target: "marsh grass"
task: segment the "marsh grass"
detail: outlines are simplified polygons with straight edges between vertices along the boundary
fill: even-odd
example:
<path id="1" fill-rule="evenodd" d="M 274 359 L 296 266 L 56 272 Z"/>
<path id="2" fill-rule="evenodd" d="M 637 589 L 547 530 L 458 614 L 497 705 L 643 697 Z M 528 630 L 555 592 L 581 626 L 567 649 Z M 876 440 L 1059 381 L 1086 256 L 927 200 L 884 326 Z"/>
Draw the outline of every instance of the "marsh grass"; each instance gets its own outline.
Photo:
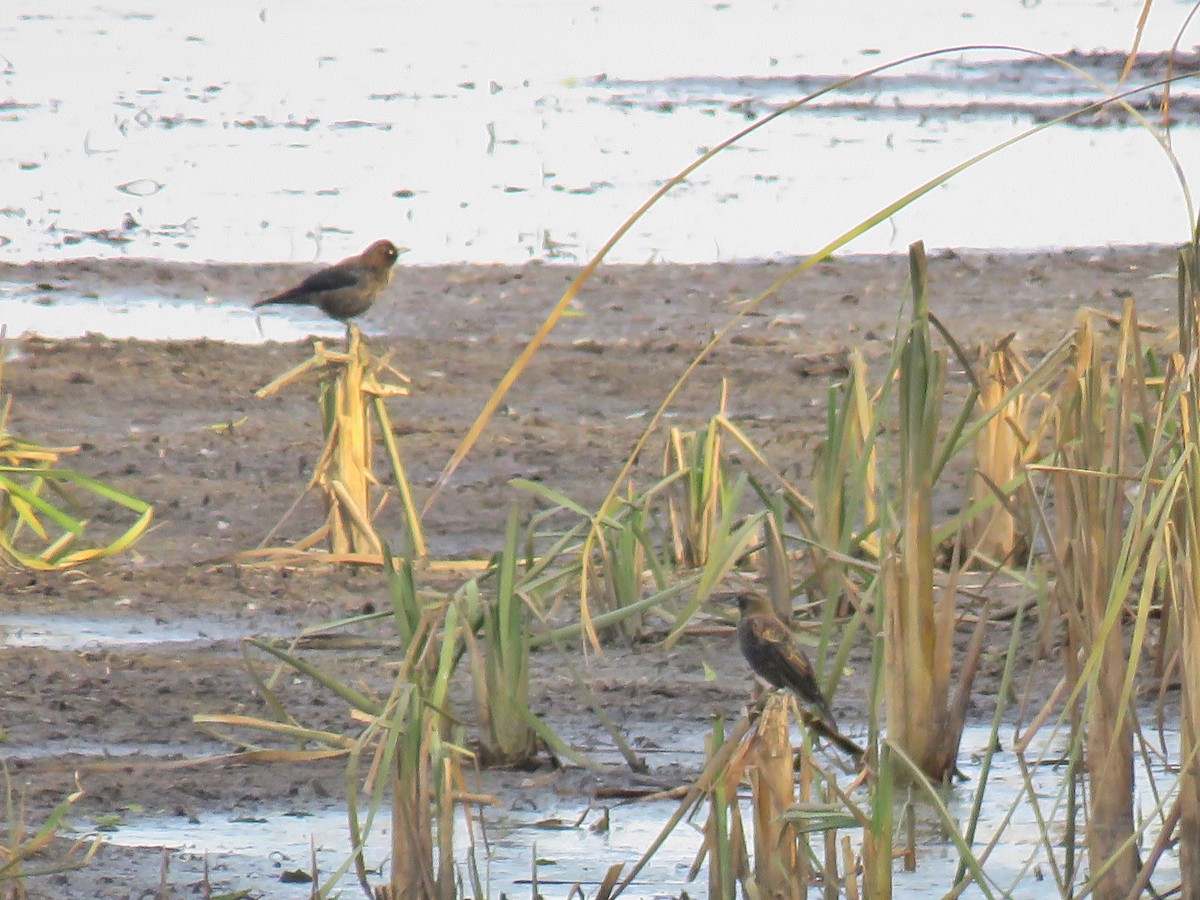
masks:
<path id="1" fill-rule="evenodd" d="M 699 568 L 705 565 L 718 538 L 717 529 L 727 511 L 737 506 L 731 491 L 723 450 L 724 443 L 719 421 L 724 415 L 725 396 L 723 390 L 720 413 L 703 430 L 685 431 L 675 427 L 670 430 L 664 451 L 663 477 L 678 476 L 671 491 L 668 508 L 673 555 L 676 564 L 685 568 Z"/>
<path id="2" fill-rule="evenodd" d="M 117 555 L 130 549 L 149 527 L 153 517 L 152 505 L 105 483 L 58 464 L 62 457 L 79 452 L 79 446 L 56 447 L 40 445 L 15 435 L 9 427 L 14 398 L 3 391 L 4 357 L 0 350 L 0 563 L 38 570 L 62 570 Z M 96 543 L 99 529 L 89 520 L 102 505 L 126 511 L 134 520 L 103 543 Z"/>
<path id="3" fill-rule="evenodd" d="M 1058 619 L 1069 636 L 1061 684 L 1022 735 L 1017 755 L 1027 774 L 1044 756 L 1025 757 L 1051 711 L 1058 709 L 1071 737 L 1059 797 L 1046 809 L 1035 798 L 1031 780 L 1012 800 L 1011 812 L 1031 802 L 1043 827 L 1042 849 L 1064 897 L 1078 885 L 1100 896 L 1128 896 L 1151 877 L 1129 865 L 1139 841 L 1154 839 L 1154 861 L 1162 858 L 1171 824 L 1164 807 L 1183 783 L 1162 787 L 1162 814 L 1136 821 L 1131 810 L 1135 681 L 1156 602 L 1166 591 L 1169 524 L 1184 482 L 1177 421 L 1181 399 L 1179 380 L 1163 376 L 1139 340 L 1144 331 L 1130 304 L 1117 323 L 1117 339 L 1105 349 L 1086 315 L 1076 332 L 1033 367 L 1015 365 L 1017 349 L 1008 343 L 993 349 L 1009 369 L 1002 385 L 980 402 L 979 381 L 968 381 L 963 400 L 946 419 L 946 352 L 933 350 L 920 247 L 913 252 L 914 310 L 911 326 L 899 334 L 895 361 L 897 436 L 879 451 L 900 470 L 898 496 L 882 478 L 877 508 L 898 511 L 882 566 L 824 551 L 846 565 L 844 579 L 859 608 L 880 610 L 880 647 L 874 654 L 879 690 L 871 706 L 873 756 L 866 809 L 846 797 L 844 810 L 864 827 L 860 856 L 830 833 L 824 855 L 828 884 L 839 856 L 862 868 L 862 886 L 842 891 L 872 897 L 891 896 L 900 784 L 908 784 L 909 802 L 932 808 L 961 855 L 953 896 L 975 883 L 990 897 L 1007 891 L 988 876 L 985 862 L 1009 831 L 1003 820 L 991 835 L 978 831 L 979 810 L 989 787 L 989 763 L 982 770 L 971 816 L 962 827 L 951 820 L 940 784 L 954 774 L 971 684 L 990 625 L 990 586 L 1004 583 L 1028 593 L 1017 604 L 1000 690 L 1006 698 L 1015 679 L 1025 609 Z M 949 571 L 939 574 L 933 550 L 948 526 L 932 521 L 932 480 L 959 454 L 997 464 L 986 480 L 986 496 L 975 497 L 952 526 L 976 538 L 955 540 Z M 737 848 L 727 843 L 742 825 L 727 785 L 708 769 L 695 784 L 710 794 L 710 822 L 706 829 L 712 890 L 725 890 Z M 953 637 L 963 626 L 958 600 L 975 596 L 974 626 L 965 653 L 955 653 Z M 969 555 L 991 567 L 981 585 L 966 590 L 961 557 Z M 998 508 L 1013 517 L 1002 542 L 982 551 Z M 785 543 L 772 505 L 762 547 L 769 557 Z M 1049 550 L 1019 569 L 1031 532 L 1040 533 Z M 1045 603 L 1043 566 L 1049 571 L 1058 605 Z M 999 702 L 993 724 L 994 746 L 1007 703 Z M 789 569 L 776 560 L 765 565 L 770 579 Z M 816 853 L 798 859 L 795 870 L 810 872 Z M 756 829 L 772 818 L 754 804 Z M 1008 444 L 988 427 L 1007 429 L 1016 440 Z M 1088 861 L 1076 853 L 1077 821 Z M 905 852 L 906 865 L 920 865 L 912 849 Z M 886 738 L 877 711 L 887 709 Z M 1081 793 L 1077 776 L 1086 774 L 1089 784 Z M 816 516 L 799 524 L 805 536 Z"/>
<path id="4" fill-rule="evenodd" d="M 811 554 L 815 576 L 823 598 L 836 606 L 839 616 L 851 612 L 855 594 L 846 560 L 854 557 L 879 558 L 875 433 L 876 404 L 870 393 L 867 366 L 860 351 L 854 348 L 850 353 L 847 377 L 829 388 L 825 431 L 814 453 Z"/>
<path id="5" fill-rule="evenodd" d="M 1124 98 L 1150 85 L 1103 97 L 990 148 L 900 196 L 787 272 L 718 331 L 668 391 L 598 509 L 587 509 L 546 485 L 520 484 L 549 504 L 533 521 L 572 520 L 556 534 L 519 530 L 515 513 L 487 573 L 430 605 L 418 602 L 411 560 L 388 571 L 403 671 L 386 701 L 332 680 L 289 647 L 255 640 L 248 645 L 335 691 L 367 726 L 352 739 L 291 722 L 268 677 L 254 676 L 277 720 L 249 726 L 349 757 L 349 773 L 368 760 L 369 823 L 390 785 L 394 834 L 390 896 L 450 896 L 448 820 L 466 759 L 460 724 L 447 714 L 449 676 L 459 656 L 471 652 L 485 738 L 499 756 L 522 757 L 533 733 L 560 754 L 584 766 L 526 706 L 529 651 L 557 646 L 584 702 L 611 728 L 566 640 L 599 650 L 612 636 L 643 637 L 650 618 L 667 621 L 666 648 L 686 638 L 692 619 L 730 576 L 764 580 L 777 610 L 790 617 L 801 592 L 820 621 L 818 666 L 829 695 L 836 689 L 856 640 L 870 644 L 867 755 L 861 780 L 842 784 L 803 748 L 797 787 L 783 698 L 773 698 L 760 718 L 713 724 L 706 763 L 649 849 L 618 878 L 615 866 L 600 889 L 605 898 L 621 895 L 680 823 L 706 813 L 694 876 L 707 864 L 708 896 L 804 896 L 813 884 L 827 897 L 891 898 L 898 835 L 906 868 L 922 864 L 912 829 L 919 808 L 937 820 L 960 861 L 948 897 L 974 887 L 985 897 L 1012 895 L 986 868 L 1018 809 L 1033 809 L 1039 837 L 1016 881 L 1044 864 L 1062 896 L 1136 897 L 1175 836 L 1184 873 L 1200 868 L 1200 637 L 1200 528 L 1197 285 L 1196 241 L 1180 256 L 1180 349 L 1164 366 L 1141 345 L 1141 324 L 1128 304 L 1109 346 L 1088 319 L 1031 367 L 1010 338 L 991 346 L 977 368 L 936 318 L 923 246 L 910 247 L 911 299 L 878 382 L 855 351 L 845 381 L 832 387 L 808 497 L 725 414 L 726 392 L 702 427 L 659 430 L 663 416 L 694 370 L 747 314 L 846 243 L 982 160 L 1082 112 L 1118 102 L 1160 143 L 1191 200 L 1168 137 L 1127 106 Z M 1156 810 L 1138 821 L 1132 802 L 1135 739 L 1148 748 L 1137 717 L 1138 666 L 1157 615 L 1161 656 L 1183 673 L 1180 776 L 1155 790 Z M 685 167 L 624 223 L 569 288 L 494 390 L 425 502 L 428 510 L 542 342 L 616 241 L 658 200 L 715 155 L 825 90 L 760 119 Z M 974 676 L 987 636 L 1010 627 L 991 731 L 966 822 L 955 821 L 948 803 Z M 1027 615 L 1036 615 L 1046 651 L 1057 635 L 1065 647 L 1032 665 L 1025 684 L 1051 676 L 1057 684 L 1034 710 L 1021 698 L 1012 750 L 1025 779 L 991 835 L 980 818 L 1018 677 Z M 341 534 L 392 560 L 368 528 L 367 478 L 331 467 L 325 490 L 332 516 L 317 539 Z M 936 521 L 934 499 L 952 462 L 969 471 L 965 507 Z M 662 479 L 646 491 L 633 488 L 631 468 L 651 440 L 664 438 Z M 326 433 L 331 441 L 347 408 L 369 435 L 366 403 L 325 395 Z M 1053 797 L 1040 796 L 1032 774 L 1052 753 L 1065 764 Z M 578 622 L 549 626 L 571 584 L 578 585 Z M 1000 625 L 991 596 L 1002 587 L 1019 593 L 1008 625 Z M 402 492 L 414 547 L 419 521 L 407 492 Z M 844 84 L 935 52 L 871 69 Z M 752 786 L 745 820 L 741 790 L 747 775 Z M 749 461 L 735 466 L 726 451 L 732 445 Z M 1139 872 L 1137 847 L 1152 845 Z M 983 577 L 967 587 L 968 567 Z"/>
<path id="6" fill-rule="evenodd" d="M 97 833 L 81 838 L 72 836 L 68 818 L 73 808 L 85 794 L 76 779 L 76 790 L 64 797 L 34 830 L 26 817 L 24 798 L 14 786 L 7 764 L 3 764 L 5 832 L 0 838 L 0 888 L 9 896 L 20 898 L 25 896 L 22 886 L 23 879 L 53 875 L 88 865 L 101 846 L 101 838 Z"/>
<path id="7" fill-rule="evenodd" d="M 624 505 L 614 514 L 612 523 L 605 523 L 599 533 L 596 552 L 599 558 L 593 570 L 599 583 L 594 593 L 602 599 L 601 613 L 609 613 L 627 609 L 644 598 L 648 582 L 661 591 L 668 584 L 667 567 L 662 561 L 652 535 L 645 499 L 636 495 L 631 483 Z M 609 643 L 609 638 L 618 637 L 631 641 L 643 633 L 645 618 L 644 612 L 635 612 L 621 618 L 616 624 L 598 632 L 602 640 Z"/>
<path id="8" fill-rule="evenodd" d="M 1180 789 L 1174 817 L 1178 824 L 1181 869 L 1200 872 L 1200 767 L 1196 764 L 1200 751 L 1200 563 L 1200 417 L 1200 374 L 1197 370 L 1195 354 L 1200 345 L 1200 246 L 1199 239 L 1180 253 L 1177 272 L 1180 358 L 1175 363 L 1176 377 L 1187 384 L 1181 399 L 1179 422 L 1187 471 L 1185 500 L 1177 514 L 1177 540 L 1172 545 L 1170 608 L 1178 631 L 1178 653 L 1182 687 L 1180 718 L 1181 756 L 1184 762 L 1179 779 Z M 1193 898 L 1200 896 L 1200 891 L 1193 885 L 1186 896 Z"/>
<path id="9" fill-rule="evenodd" d="M 537 748 L 535 732 L 529 721 L 529 684 L 531 619 L 517 579 L 520 557 L 518 512 L 515 508 L 510 515 L 503 549 L 494 557 L 490 568 L 495 585 L 495 596 L 481 601 L 469 584 L 476 606 L 482 605 L 482 648 L 469 632 L 465 632 L 471 649 L 476 701 L 479 717 L 484 763 L 514 766 L 527 766 L 534 762 Z"/>
<path id="10" fill-rule="evenodd" d="M 733 435 L 719 414 L 700 432 L 671 435 L 685 463 L 644 494 L 627 487 L 621 507 L 592 513 L 545 486 L 525 486 L 553 505 L 530 522 L 577 517 L 557 533 L 523 531 L 514 512 L 502 548 L 485 571 L 433 606 L 418 601 L 413 567 L 408 560 L 391 570 L 393 614 L 407 674 L 387 701 L 374 700 L 343 684 L 329 686 L 373 724 L 351 741 L 284 721 L 271 726 L 276 734 L 319 743 L 354 760 L 370 760 L 371 810 L 383 801 L 379 774 L 390 771 L 394 843 L 391 896 L 452 896 L 451 848 L 448 814 L 463 791 L 461 766 L 469 759 L 458 723 L 444 716 L 449 672 L 463 651 L 472 655 L 484 743 L 497 758 L 526 759 L 532 734 L 565 753 L 526 706 L 530 650 L 586 634 L 584 622 L 548 629 L 545 610 L 584 567 L 587 528 L 600 533 L 597 595 L 613 598 L 592 624 L 598 631 L 621 624 L 633 635 L 651 610 L 669 621 L 668 645 L 684 638 L 693 613 L 729 574 L 766 580 L 777 603 L 791 603 L 795 568 L 802 567 L 821 608 L 821 647 L 829 690 L 836 688 L 853 636 L 875 627 L 866 782 L 856 793 L 802 755 L 798 789 L 777 708 L 730 731 L 714 727 L 709 761 L 642 859 L 609 881 L 607 896 L 621 894 L 674 827 L 704 810 L 703 843 L 693 871 L 707 870 L 710 897 L 734 897 L 739 883 L 775 896 L 892 897 L 896 839 L 906 837 L 905 866 L 921 866 L 921 848 L 910 838 L 916 808 L 931 810 L 960 856 L 952 895 L 976 884 L 986 897 L 1006 894 L 987 872 L 988 855 L 1010 834 L 1004 821 L 988 834 L 979 827 L 980 808 L 991 784 L 984 764 L 967 822 L 950 816 L 944 784 L 955 772 L 972 676 L 991 623 L 989 591 L 999 580 L 1028 592 L 1038 602 L 1018 601 L 1002 682 L 1005 695 L 1013 684 L 1026 609 L 1055 617 L 1068 639 L 1062 683 L 1025 729 L 1017 754 L 1027 778 L 1010 809 L 1032 804 L 1042 824 L 1041 853 L 1065 897 L 1081 885 L 1098 896 L 1125 896 L 1149 876 L 1129 863 L 1139 842 L 1150 841 L 1163 856 L 1170 817 L 1134 820 L 1131 806 L 1136 670 L 1167 572 L 1191 573 L 1187 545 L 1169 540 L 1185 482 L 1187 419 L 1176 429 L 1186 379 L 1154 374 L 1131 306 L 1109 347 L 1086 317 L 1068 341 L 982 402 L 974 381 L 948 389 L 950 346 L 936 347 L 922 253 L 913 248 L 914 307 L 882 382 L 896 393 L 853 388 L 873 401 L 871 442 L 859 441 L 827 475 L 844 483 L 872 459 L 871 506 L 831 489 L 820 503 L 798 502 L 794 486 L 774 493 L 727 461 L 714 434 Z M 932 498 L 937 474 L 959 456 L 974 462 L 1003 456 L 1005 465 L 953 524 L 958 535 L 948 570 L 940 569 L 934 552 L 948 524 L 934 521 Z M 690 571 L 670 561 L 680 527 L 651 528 L 672 484 L 704 485 L 693 521 L 705 524 L 707 559 Z M 1069 736 L 1060 794 L 1046 804 L 1036 797 L 1031 773 L 1045 753 L 1034 740 L 1056 717 Z M 971 531 L 1000 508 L 1030 529 L 1029 545 L 1049 548 L 1023 562 L 1009 543 L 981 551 L 991 527 Z M 857 547 L 858 557 L 814 542 L 821 503 L 830 504 L 840 548 Z M 980 456 L 980 437 L 992 422 L 1022 437 L 1007 450 Z M 879 563 L 863 551 L 868 507 L 885 523 Z M 283 646 L 252 644 L 313 678 L 317 670 Z M 578 666 L 564 658 L 581 698 L 610 727 Z M 962 558 L 971 554 L 988 565 L 983 583 L 967 591 Z M 1188 822 L 1185 773 L 1178 786 L 1163 788 L 1164 807 L 1175 792 L 1181 831 Z M 1195 626 L 1180 587 L 1173 617 L 1185 639 Z M 964 631 L 963 598 L 974 598 L 967 651 L 955 651 L 955 635 Z M 1053 604 L 1036 598 L 1048 570 Z M 720 468 L 720 479 L 705 481 L 692 467 Z M 1006 702 L 998 702 L 992 733 L 997 742 Z M 833 582 L 819 576 L 819 565 L 840 567 Z M 852 420 L 829 419 L 844 437 Z"/>

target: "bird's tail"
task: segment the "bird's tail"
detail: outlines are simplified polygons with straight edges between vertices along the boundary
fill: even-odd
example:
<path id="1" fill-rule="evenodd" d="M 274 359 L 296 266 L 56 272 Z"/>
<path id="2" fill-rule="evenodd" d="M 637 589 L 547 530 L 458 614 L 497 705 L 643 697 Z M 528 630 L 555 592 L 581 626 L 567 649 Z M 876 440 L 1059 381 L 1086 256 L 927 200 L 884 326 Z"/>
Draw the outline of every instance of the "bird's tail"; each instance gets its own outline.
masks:
<path id="1" fill-rule="evenodd" d="M 252 304 L 252 308 L 258 308 L 266 305 L 283 304 L 302 304 L 310 301 L 298 292 L 291 290 L 259 300 Z"/>
<path id="2" fill-rule="evenodd" d="M 839 749 L 857 761 L 864 755 L 864 749 L 854 741 L 841 733 L 831 717 L 825 716 L 819 716 L 802 708 L 801 712 L 807 725 Z"/>

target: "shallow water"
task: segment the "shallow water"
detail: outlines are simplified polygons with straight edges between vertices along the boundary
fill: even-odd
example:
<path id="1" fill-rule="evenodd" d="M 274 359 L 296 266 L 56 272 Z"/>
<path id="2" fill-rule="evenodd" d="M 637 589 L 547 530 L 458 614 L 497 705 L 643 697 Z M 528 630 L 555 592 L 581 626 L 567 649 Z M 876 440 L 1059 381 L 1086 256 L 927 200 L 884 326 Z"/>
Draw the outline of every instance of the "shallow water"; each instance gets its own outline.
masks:
<path id="1" fill-rule="evenodd" d="M 242 344 L 256 344 L 269 341 L 292 342 L 311 336 L 338 340 L 345 335 L 345 327 L 310 309 L 289 310 L 288 314 L 260 314 L 245 305 L 220 301 L 212 298 L 200 303 L 171 298 L 109 294 L 102 298 L 57 291 L 52 295 L 39 291 L 23 291 L 0 285 L 0 299 L 3 303 L 2 322 L 9 336 L 36 334 L 49 339 L 79 338 L 93 332 L 117 340 L 132 338 L 147 340 L 217 340 Z"/>
<path id="2" fill-rule="evenodd" d="M 236 641 L 246 636 L 250 631 L 208 618 L 192 618 L 173 616 L 170 622 L 149 616 L 134 615 L 117 618 L 67 615 L 45 615 L 0 613 L 0 648 L 37 648 L 62 651 L 151 648 L 160 646 L 219 641 Z"/>
<path id="3" fill-rule="evenodd" d="M 8 173 L 0 223 L 0 260 L 126 255 L 189 260 L 333 260 L 385 235 L 412 249 L 405 264 L 586 259 L 663 180 L 753 119 L 837 78 L 918 51 L 970 43 L 1008 43 L 1051 53 L 1127 49 L 1142 5 L 1141 0 L 1079 0 L 1069 3 L 863 3 L 849 22 L 841 4 L 733 0 L 705 5 L 607 0 L 587 5 L 518 0 L 466 6 L 353 0 L 331 28 L 327 3 L 249 4 L 228 0 L 162 11 L 55 0 L 11 0 L 0 34 L 0 166 Z M 615 261 L 708 261 L 807 253 L 933 175 L 1096 92 L 1053 64 L 1019 64 L 1017 53 L 984 50 L 916 62 L 780 120 L 705 166 L 640 223 L 609 257 Z M 1091 127 L 1054 128 L 962 177 L 852 243 L 854 252 L 896 251 L 919 237 L 932 246 L 997 248 L 1180 241 L 1188 234 L 1188 214 L 1167 159 L 1143 129 L 1089 120 Z M 1187 10 L 1181 4 L 1155 3 L 1141 50 L 1169 48 Z M 1197 158 L 1195 114 L 1184 113 L 1173 138 L 1181 160 Z M 1111 85 L 1121 62 L 1115 58 L 1078 59 Z M 1182 110 L 1197 88 L 1185 82 L 1176 89 Z M 1144 83 L 1165 72 L 1161 66 L 1134 75 Z"/>
<path id="4" fill-rule="evenodd" d="M 676 806 L 674 802 L 609 805 L 610 828 L 605 832 L 590 829 L 600 818 L 601 803 L 590 810 L 586 803 L 538 793 L 537 808 L 507 798 L 514 808 L 484 811 L 485 831 L 475 830 L 476 861 L 492 895 L 520 896 L 528 891 L 532 859 L 536 852 L 541 893 L 548 898 L 566 897 L 572 884 L 581 883 L 588 895 L 613 862 L 631 866 L 653 841 Z M 281 870 L 308 869 L 312 843 L 322 872 L 328 874 L 344 860 L 347 844 L 344 815 L 339 812 L 256 808 L 233 812 L 199 812 L 194 823 L 180 816 L 132 816 L 104 838 L 125 847 L 169 847 L 182 854 L 207 855 L 226 870 L 239 873 L 238 886 L 271 886 L 271 896 L 289 896 L 288 888 L 277 883 Z M 1021 795 L 1023 780 L 1013 752 L 1000 752 L 995 758 L 975 844 L 978 853 L 1016 804 L 1016 810 L 1003 831 L 1001 842 L 984 866 L 998 894 L 1039 900 L 1059 897 L 1031 803 Z M 697 829 L 686 823 L 677 827 L 625 895 L 631 898 L 678 897 L 684 890 L 693 896 L 705 893 L 705 874 L 689 884 L 685 877 L 703 840 Z M 914 873 L 895 871 L 896 896 L 941 896 L 951 887 L 959 858 L 931 808 L 921 805 L 917 818 L 918 866 Z M 951 815 L 958 823 L 968 818 L 988 730 L 971 726 L 964 737 L 961 768 L 971 779 L 951 791 L 946 802 Z M 1063 819 L 1052 803 L 1062 785 L 1063 769 L 1048 765 L 1032 766 L 1032 783 L 1044 817 L 1058 823 Z M 388 823 L 386 810 L 368 844 L 368 859 L 374 865 L 386 855 Z M 1150 817 L 1155 805 L 1145 770 L 1139 770 L 1138 815 Z M 1169 855 L 1159 866 L 1159 888 L 1178 878 L 1178 858 Z M 455 834 L 463 879 L 470 837 L 461 817 Z M 1173 778 L 1158 765 L 1153 772 L 1162 790 Z M 1061 858 L 1061 827 L 1051 830 L 1058 841 L 1053 851 Z M 976 898 L 984 894 L 974 886 L 962 895 Z M 305 886 L 295 885 L 294 896 L 304 896 Z M 703 825 L 703 810 L 695 822 Z"/>
<path id="5" fill-rule="evenodd" d="M 6 743 L 5 759 L 9 762 L 16 760 L 32 761 L 45 760 L 59 760 L 64 757 L 83 757 L 87 759 L 85 765 L 116 759 L 125 760 L 135 763 L 139 760 L 182 758 L 180 745 L 169 743 L 106 743 L 77 738 L 50 740 L 35 744 Z M 216 756 L 230 753 L 228 745 L 214 742 L 189 744 L 187 750 L 193 756 L 200 753 Z"/>

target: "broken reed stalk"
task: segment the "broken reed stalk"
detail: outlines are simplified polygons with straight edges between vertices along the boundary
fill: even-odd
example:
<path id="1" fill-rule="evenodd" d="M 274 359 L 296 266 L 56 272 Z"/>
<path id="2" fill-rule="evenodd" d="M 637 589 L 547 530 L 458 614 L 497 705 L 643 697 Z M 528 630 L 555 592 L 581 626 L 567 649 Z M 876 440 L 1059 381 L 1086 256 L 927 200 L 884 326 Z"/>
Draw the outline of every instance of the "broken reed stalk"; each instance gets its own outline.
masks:
<path id="1" fill-rule="evenodd" d="M 369 361 L 363 354 L 358 330 L 352 327 L 349 331 L 346 364 L 331 370 L 326 369 L 320 385 L 320 399 L 325 435 L 330 441 L 329 466 L 319 483 L 326 502 L 329 545 L 334 553 L 369 552 L 382 554 L 379 541 L 370 522 L 370 487 L 374 477 L 372 467 L 373 446 L 371 421 L 367 415 L 367 405 L 364 393 L 364 364 Z"/>
<path id="2" fill-rule="evenodd" d="M 694 878 L 707 857 L 709 897 L 737 900 L 736 883 L 741 882 L 743 896 L 781 900 L 801 900 L 806 897 L 811 877 L 808 835 L 820 831 L 826 842 L 824 888 L 826 896 L 838 896 L 838 827 L 863 827 L 869 823 L 833 781 L 826 782 L 840 802 L 834 806 L 798 802 L 790 719 L 792 710 L 800 710 L 785 692 L 771 692 L 757 718 L 748 711 L 729 736 L 725 735 L 723 722 L 717 717 L 707 743 L 708 763 L 657 840 L 621 884 L 624 889 L 686 812 L 707 796 L 709 814 L 704 828 L 705 840 L 688 876 Z M 754 833 L 753 867 L 748 853 L 737 790 L 744 779 L 750 782 Z M 814 768 L 804 749 L 799 789 L 802 802 L 811 797 Z M 847 892 L 857 889 L 853 858 L 847 865 Z"/>
<path id="3" fill-rule="evenodd" d="M 789 711 L 791 699 L 785 692 L 771 692 L 751 736 L 753 748 L 749 763 L 754 827 L 754 876 L 759 896 L 776 900 L 801 900 L 806 894 L 808 885 L 807 864 L 795 827 L 782 816 L 796 801 Z"/>
<path id="4" fill-rule="evenodd" d="M 321 528 L 295 543 L 297 549 L 306 550 L 325 540 L 334 555 L 367 554 L 380 557 L 383 549 L 373 521 L 383 503 L 373 501 L 372 493 L 380 485 L 374 474 L 374 445 L 372 415 L 378 424 L 401 504 L 408 550 L 414 557 L 425 557 L 427 550 L 419 516 L 384 402 L 386 398 L 409 395 L 408 387 L 379 380 L 385 372 L 404 381 L 409 380 L 384 360 L 374 357 L 363 342 L 358 327 L 350 325 L 347 332 L 347 351 L 329 350 L 322 341 L 314 341 L 313 356 L 257 391 L 256 397 L 266 397 L 316 371 L 319 375 L 319 398 L 325 445 L 305 492 L 317 490 L 326 506 L 326 519 Z M 263 546 L 271 541 L 297 505 L 298 501 L 264 539 Z"/>
<path id="5" fill-rule="evenodd" d="M 1014 480 L 1027 460 L 1029 421 L 1028 400 L 1023 393 L 1013 391 L 1029 371 L 1029 367 L 1012 346 L 1013 334 L 989 347 L 980 346 L 980 392 L 977 402 L 980 416 L 986 421 L 975 439 L 975 472 L 971 494 L 972 505 L 993 496 L 998 501 L 969 524 L 969 542 L 974 552 L 992 561 L 1004 562 L 1021 557 L 1020 549 L 1027 545 L 1027 536 L 1021 533 L 1007 498 L 998 493 Z"/>
<path id="6" fill-rule="evenodd" d="M 940 783 L 954 770 L 955 760 L 949 752 L 958 742 L 947 740 L 949 675 L 955 613 L 953 590 L 945 590 L 935 608 L 934 585 L 934 547 L 932 513 L 933 461 L 938 458 L 937 437 L 945 385 L 946 353 L 932 348 L 927 293 L 927 273 L 924 247 L 919 241 L 910 247 L 910 267 L 913 295 L 912 319 L 900 353 L 898 367 L 901 531 L 889 539 L 883 565 L 886 700 L 889 736 L 931 781 Z"/>

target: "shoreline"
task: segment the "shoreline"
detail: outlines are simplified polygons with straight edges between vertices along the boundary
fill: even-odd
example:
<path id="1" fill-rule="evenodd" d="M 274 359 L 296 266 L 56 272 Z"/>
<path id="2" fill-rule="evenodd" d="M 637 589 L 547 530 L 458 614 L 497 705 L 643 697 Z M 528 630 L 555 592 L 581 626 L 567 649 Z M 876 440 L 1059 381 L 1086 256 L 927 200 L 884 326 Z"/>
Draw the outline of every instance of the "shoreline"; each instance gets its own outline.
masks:
<path id="1" fill-rule="evenodd" d="M 1042 324 L 1028 314 L 1047 305 L 1062 313 L 1073 303 L 1119 312 L 1122 298 L 1134 297 L 1143 315 L 1158 316 L 1173 308 L 1178 245 L 1119 245 L 1005 252 L 928 248 L 932 304 L 952 319 L 959 307 L 977 307 L 974 315 L 960 317 L 968 340 L 988 340 L 989 330 L 979 313 L 1005 310 L 1013 315 L 1005 330 Z M 602 264 L 581 290 L 571 310 L 578 316 L 560 321 L 550 339 L 692 340 L 719 327 L 804 258 L 691 264 Z M 573 264 L 534 261 L 523 265 L 475 264 L 398 267 L 390 287 L 360 322 L 365 331 L 386 336 L 451 340 L 465 336 L 529 338 L 583 267 Z M 253 301 L 292 283 L 318 265 L 294 263 L 173 263 L 151 259 L 87 257 L 61 262 L 0 263 L 0 277 L 11 300 L 41 308 L 74 303 L 81 317 L 111 297 L 121 302 L 151 300 L 207 304 L 213 314 L 245 312 Z M 832 256 L 787 282 L 756 311 L 794 332 L 805 328 L 811 342 L 826 350 L 855 341 L 855 334 L 886 327 L 905 298 L 908 273 L 906 254 Z M 301 309 L 270 312 L 302 329 L 308 323 L 332 324 L 319 314 Z M 165 315 L 161 308 L 145 314 Z"/>

